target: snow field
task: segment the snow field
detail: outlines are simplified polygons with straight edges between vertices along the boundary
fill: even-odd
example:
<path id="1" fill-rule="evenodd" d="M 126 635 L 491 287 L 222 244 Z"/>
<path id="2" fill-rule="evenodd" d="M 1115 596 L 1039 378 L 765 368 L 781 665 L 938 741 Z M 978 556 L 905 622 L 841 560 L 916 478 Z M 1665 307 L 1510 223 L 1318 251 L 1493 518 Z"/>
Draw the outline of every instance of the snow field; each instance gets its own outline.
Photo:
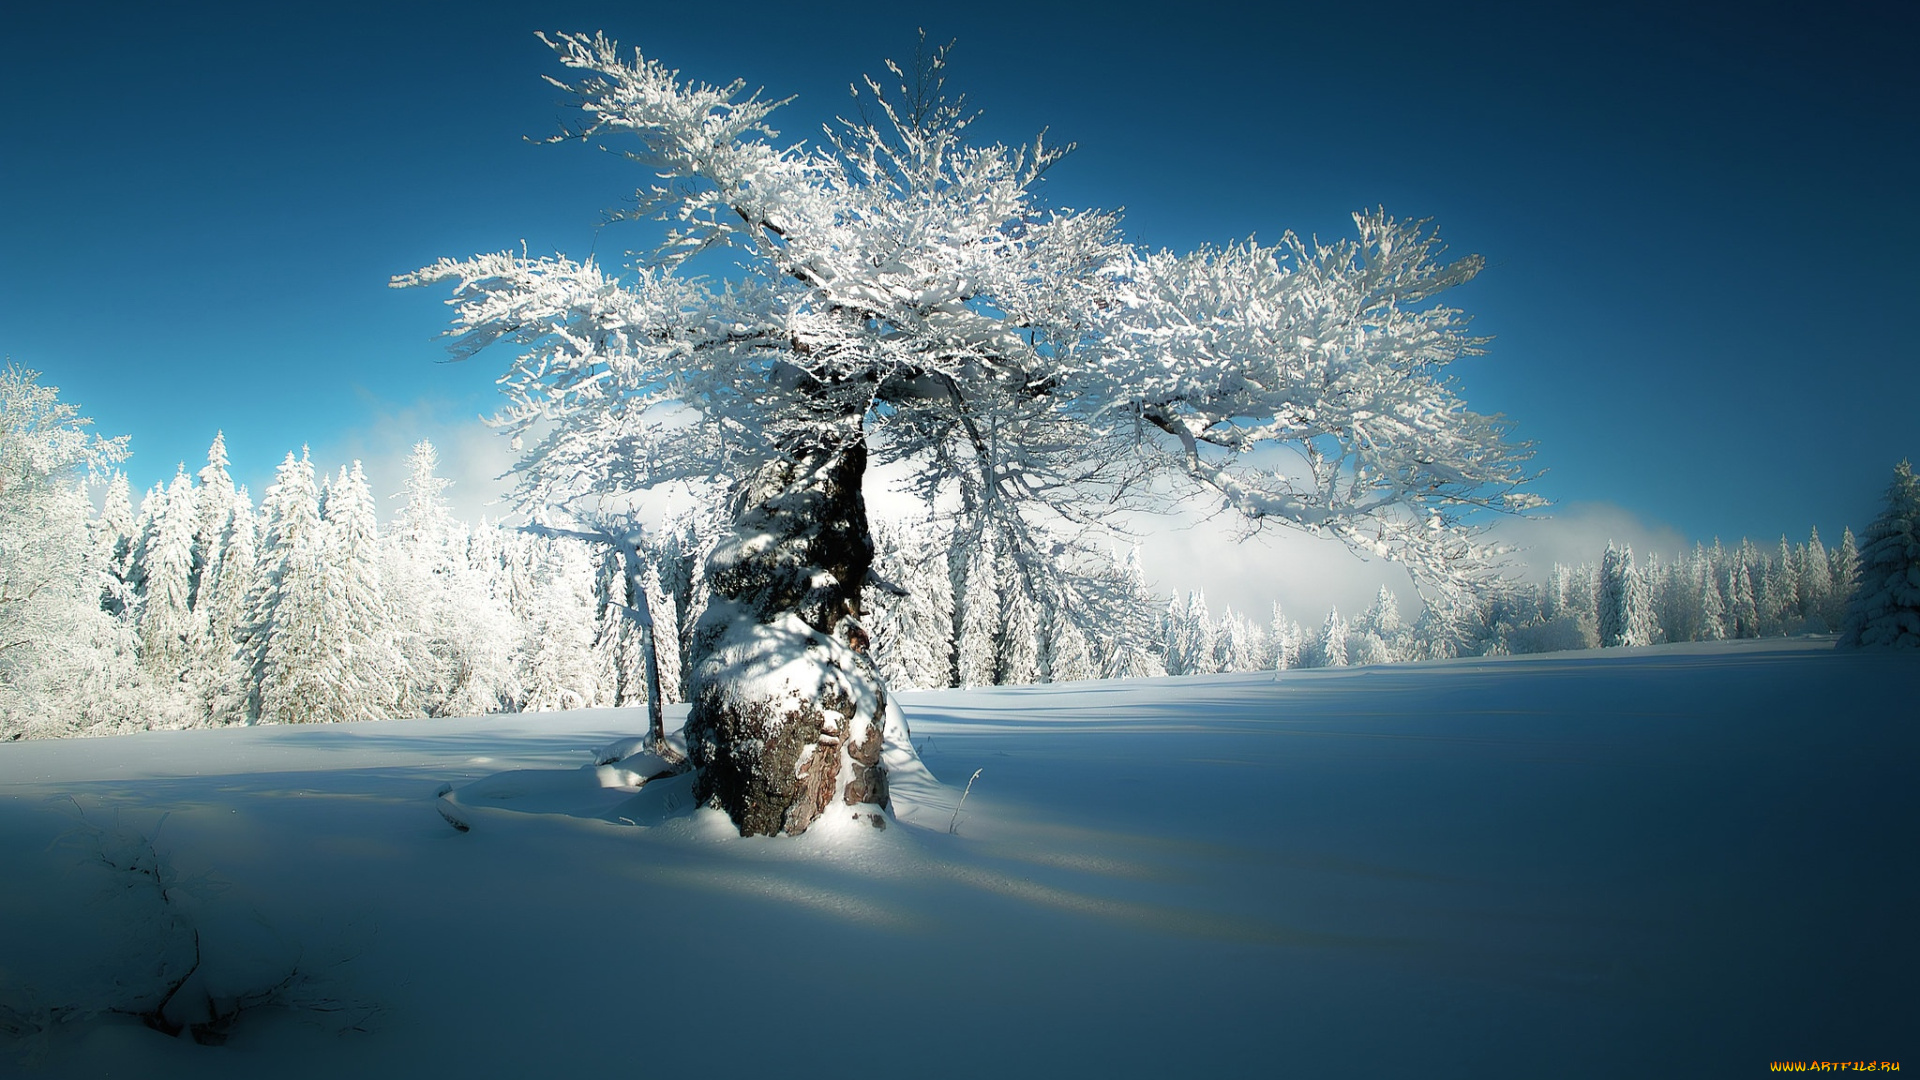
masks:
<path id="1" fill-rule="evenodd" d="M 272 1076 L 562 1075 L 609 1069 L 730 1076 L 884 1071 L 910 1075 L 1620 1075 L 1746 1075 L 1785 1058 L 1900 1060 L 1914 1045 L 1917 789 L 1912 708 L 1920 657 L 1844 652 L 1801 638 L 1389 666 L 900 694 L 924 771 L 896 744 L 893 825 L 830 819 L 799 839 L 740 839 L 717 812 L 664 807 L 664 786 L 634 827 L 594 816 L 642 800 L 614 787 L 584 807 L 548 798 L 596 776 L 592 752 L 644 725 L 641 709 L 467 719 L 171 732 L 0 745 L 0 925 L 28 930 L 0 936 L 0 1000 L 104 998 L 140 952 L 141 900 L 73 844 L 48 846 L 85 820 L 150 833 L 181 874 L 217 878 L 193 905 L 211 980 L 262 980 L 294 959 L 317 975 L 306 997 L 342 1011 L 268 1010 L 241 1018 L 228 1045 L 204 1048 L 118 1019 L 67 1025 L 0 1058 L 23 1075 Z M 471 832 L 457 833 L 434 809 L 443 785 L 472 810 Z M 982 771 L 951 833 L 962 785 Z"/>

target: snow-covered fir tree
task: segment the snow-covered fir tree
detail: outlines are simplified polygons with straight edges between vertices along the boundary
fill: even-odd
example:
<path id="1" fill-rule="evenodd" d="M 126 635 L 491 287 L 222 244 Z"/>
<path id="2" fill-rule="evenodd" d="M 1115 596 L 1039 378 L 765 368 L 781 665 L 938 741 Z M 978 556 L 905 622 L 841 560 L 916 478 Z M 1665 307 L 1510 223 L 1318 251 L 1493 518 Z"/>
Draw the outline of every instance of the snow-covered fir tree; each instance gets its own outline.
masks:
<path id="1" fill-rule="evenodd" d="M 114 470 L 106 483 L 100 511 L 89 523 L 89 535 L 95 568 L 102 573 L 101 607 L 111 615 L 133 617 L 130 610 L 133 604 L 132 563 L 135 546 L 135 522 L 128 479 L 122 471 Z"/>
<path id="2" fill-rule="evenodd" d="M 954 597 L 945 558 L 947 544 L 937 526 L 923 522 L 895 524 L 876 522 L 876 577 L 899 591 L 870 585 L 866 598 L 873 655 L 885 680 L 899 689 L 930 689 L 948 686 L 953 666 Z"/>
<path id="3" fill-rule="evenodd" d="M 323 597 L 328 691 L 319 701 L 317 712 L 328 721 L 382 719 L 394 714 L 402 689 L 412 678 L 394 641 L 390 612 L 383 587 L 376 504 L 358 460 L 343 468 L 327 489 L 323 514 Z"/>
<path id="4" fill-rule="evenodd" d="M 217 431 L 208 451 L 207 462 L 197 473 L 198 482 L 195 491 L 194 560 L 192 578 L 192 601 L 194 609 L 204 617 L 208 606 L 206 594 L 217 574 L 238 491 L 227 469 L 229 463 L 223 432 Z"/>
<path id="5" fill-rule="evenodd" d="M 1855 587 L 1849 599 L 1846 622 L 1839 640 L 1848 647 L 1920 648 L 1920 479 L 1916 477 L 1908 460 L 1899 462 L 1885 495 L 1885 506 L 1866 531 L 1864 543 L 1859 548 Z"/>
<path id="6" fill-rule="evenodd" d="M 1095 666 L 1094 651 L 1085 633 L 1076 622 L 1056 608 L 1048 612 L 1050 622 L 1047 628 L 1046 669 L 1043 673 L 1044 680 L 1050 682 L 1072 682 L 1096 678 L 1099 674 Z"/>
<path id="7" fill-rule="evenodd" d="M 233 720 L 294 723 L 328 719 L 313 706 L 323 698 L 318 682 L 326 677 L 325 640 L 325 540 L 314 467 L 305 454 L 297 461 L 289 451 L 262 501 L 263 535 L 255 582 L 248 599 L 248 615 L 238 648 L 243 681 L 224 699 L 223 714 Z"/>
<path id="8" fill-rule="evenodd" d="M 1326 667 L 1345 667 L 1349 665 L 1348 644 L 1348 624 L 1338 613 L 1337 606 L 1330 609 L 1319 633 L 1313 658 L 1313 666 Z"/>
<path id="9" fill-rule="evenodd" d="M 1397 599 L 1389 587 L 1382 583 L 1372 604 L 1353 627 L 1350 636 L 1353 644 L 1349 657 L 1352 664 L 1369 664 L 1390 663 L 1407 658 L 1410 652 L 1404 640 L 1406 635 L 1401 622 Z"/>
<path id="10" fill-rule="evenodd" d="M 1102 678 L 1135 678 L 1154 677 L 1167 674 L 1162 655 L 1156 651 L 1155 601 L 1146 577 L 1138 545 L 1130 549 L 1127 558 L 1113 577 L 1117 601 L 1108 608 L 1113 615 L 1100 627 L 1081 627 L 1094 647 L 1096 665 Z"/>
<path id="11" fill-rule="evenodd" d="M 957 570 L 953 578 L 956 615 L 954 636 L 955 670 L 952 685 L 965 687 L 993 685 L 998 668 L 997 655 L 1001 623 L 998 591 L 999 577 L 991 533 L 980 531 L 971 534 L 972 544 L 955 544 L 955 555 L 950 557 L 949 566 Z"/>
<path id="12" fill-rule="evenodd" d="M 1224 609 L 1218 625 L 1213 654 L 1213 670 L 1223 672 L 1242 672 L 1262 670 L 1267 664 L 1264 635 L 1257 626 L 1250 625 L 1245 618 L 1228 606 Z"/>
<path id="13" fill-rule="evenodd" d="M 1827 618 L 1830 626 L 1841 627 L 1846 622 L 1848 603 L 1856 587 L 1859 562 L 1858 547 L 1850 527 L 1843 530 L 1841 543 L 1832 554 L 1830 561 L 1831 583 Z"/>
<path id="14" fill-rule="evenodd" d="M 594 618 L 592 555 L 585 545 L 574 541 L 535 539 L 528 545 L 530 577 L 525 609 L 530 628 L 519 677 L 525 696 L 522 708 L 527 711 L 547 711 L 592 706 L 600 701 L 603 688 L 593 662 Z"/>
<path id="15" fill-rule="evenodd" d="M 438 475 L 438 452 L 429 441 L 421 440 L 410 452 L 399 512 L 382 545 L 383 582 L 395 647 L 407 677 L 394 706 L 400 715 L 453 716 L 494 712 L 508 706 L 515 696 L 507 687 L 518 685 L 512 660 L 520 637 L 505 608 L 490 591 L 487 574 L 470 560 L 470 530 L 452 518 L 443 492 L 451 482 Z"/>
<path id="16" fill-rule="evenodd" d="M 179 681 L 192 658 L 204 648 L 204 630 L 191 607 L 194 564 L 194 537 L 198 520 L 197 502 L 190 478 L 182 467 L 168 486 L 156 486 L 142 503 L 142 533 L 134 560 L 134 576 L 138 590 L 138 620 L 143 664 L 162 682 Z"/>
<path id="17" fill-rule="evenodd" d="M 1655 633 L 1647 587 L 1635 565 L 1631 547 L 1616 547 L 1610 542 L 1602 560 L 1600 570 L 1596 617 L 1600 646 L 1605 647 L 1638 646 L 1652 643 Z"/>
<path id="18" fill-rule="evenodd" d="M 1271 664 L 1274 669 L 1282 671 L 1300 666 L 1302 651 L 1306 644 L 1306 637 L 1300 624 L 1287 618 L 1280 603 L 1276 601 L 1272 606 L 1268 635 L 1271 646 Z"/>
<path id="19" fill-rule="evenodd" d="M 1836 626 L 1827 619 L 1827 611 L 1832 583 L 1829 559 L 1816 527 L 1811 530 L 1807 542 L 1798 554 L 1799 611 L 1803 623 L 1812 631 L 1818 633 L 1832 631 Z"/>
<path id="20" fill-rule="evenodd" d="M 1004 552 L 998 561 L 998 592 L 1002 602 L 1000 627 L 996 643 L 995 682 L 1001 685 L 1025 685 L 1041 682 L 1041 630 L 1044 613 L 1036 596 L 1036 583 L 1030 581 L 1010 552 Z"/>

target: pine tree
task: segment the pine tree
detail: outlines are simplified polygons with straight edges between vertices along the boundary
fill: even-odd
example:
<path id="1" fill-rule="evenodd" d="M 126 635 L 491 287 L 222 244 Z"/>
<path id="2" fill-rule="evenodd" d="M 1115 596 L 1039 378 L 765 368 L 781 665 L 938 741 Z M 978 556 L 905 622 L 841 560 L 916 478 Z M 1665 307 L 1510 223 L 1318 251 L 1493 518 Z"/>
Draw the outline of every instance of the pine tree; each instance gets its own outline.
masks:
<path id="1" fill-rule="evenodd" d="M 1729 638 L 1756 638 L 1760 636 L 1760 619 L 1753 581 L 1754 550 L 1749 542 L 1743 539 L 1739 546 L 1727 554 L 1726 561 L 1727 589 L 1726 621 Z"/>
<path id="2" fill-rule="evenodd" d="M 1072 620 L 1054 609 L 1051 615 L 1047 652 L 1049 660 L 1047 676 L 1049 682 L 1074 682 L 1096 678 L 1098 674 L 1094 666 L 1093 651 L 1086 636 Z"/>
<path id="3" fill-rule="evenodd" d="M 517 682 L 514 653 L 520 627 L 491 590 L 493 573 L 499 570 L 497 550 L 489 544 L 497 530 L 486 524 L 472 532 L 451 517 L 443 493 L 451 482 L 438 475 L 438 454 L 430 441 L 422 440 L 411 449 L 404 488 L 395 497 L 405 500 L 383 545 L 382 584 L 388 601 L 395 649 L 408 676 L 394 706 L 399 715 L 462 716 L 497 712 L 515 698 Z M 481 549 L 493 552 L 491 568 L 475 565 L 472 552 Z"/>
<path id="4" fill-rule="evenodd" d="M 1844 528 L 1840 546 L 1834 552 L 1830 561 L 1831 579 L 1828 614 L 1829 626 L 1843 627 L 1847 617 L 1847 605 L 1857 583 L 1859 556 L 1855 538 L 1850 528 Z"/>
<path id="5" fill-rule="evenodd" d="M 1802 619 L 1815 632 L 1829 632 L 1835 628 L 1826 618 L 1832 575 L 1828 554 L 1820 539 L 1817 528 L 1810 530 L 1809 540 L 1800 551 L 1799 582 L 1800 587 L 1799 606 Z"/>
<path id="6" fill-rule="evenodd" d="M 1367 664 L 1398 662 L 1408 658 L 1404 639 L 1406 635 L 1399 612 L 1397 598 L 1387 585 L 1383 584 L 1378 589 L 1373 603 L 1361 617 L 1355 629 L 1364 641 L 1362 648 L 1365 658 L 1355 658 L 1353 662 Z"/>
<path id="7" fill-rule="evenodd" d="M 1766 564 L 1766 572 L 1761 601 L 1763 628 L 1769 636 L 1790 634 L 1799 628 L 1798 607 L 1800 588 L 1791 547 L 1783 534 L 1776 553 Z"/>
<path id="8" fill-rule="evenodd" d="M 1694 640 L 1722 640 L 1729 637 L 1726 622 L 1726 604 L 1711 562 L 1702 557 L 1696 571 L 1696 587 L 1698 591 L 1699 623 Z"/>
<path id="9" fill-rule="evenodd" d="M 1186 604 L 1181 614 L 1183 625 L 1181 636 L 1184 648 L 1183 666 L 1185 674 L 1210 674 L 1218 671 L 1215 653 L 1218 631 L 1203 592 L 1195 590 L 1189 592 Z"/>
<path id="10" fill-rule="evenodd" d="M 1906 459 L 1895 466 L 1894 477 L 1886 492 L 1884 508 L 1867 529 L 1865 542 L 1859 549 L 1855 588 L 1849 599 L 1846 622 L 1840 640 L 1844 647 L 1920 648 L 1920 483 Z"/>
<path id="11" fill-rule="evenodd" d="M 974 533 L 960 565 L 961 575 L 955 579 L 956 635 L 956 685 L 964 687 L 993 685 L 995 677 L 997 654 L 996 640 L 1000 628 L 997 565 L 991 533 Z"/>
<path id="12" fill-rule="evenodd" d="M 1636 614 L 1633 609 L 1636 597 L 1631 548 L 1622 549 L 1609 542 L 1600 567 L 1599 587 L 1596 595 L 1597 607 L 1597 623 L 1601 647 L 1614 647 L 1638 645 L 1646 643 L 1635 639 L 1634 631 Z"/>
<path id="13" fill-rule="evenodd" d="M 191 607 L 197 506 L 192 482 L 182 466 L 167 488 L 156 487 L 142 506 L 148 528 L 137 551 L 135 576 L 141 585 L 139 628 L 143 663 L 163 682 L 177 681 L 204 646 L 205 633 Z"/>
<path id="14" fill-rule="evenodd" d="M 574 541 L 552 540 L 539 543 L 529 605 L 530 629 L 520 677 L 525 694 L 524 711 L 549 711 L 588 707 L 597 703 L 601 690 L 592 661 L 594 631 L 591 557 L 585 545 Z"/>
<path id="15" fill-rule="evenodd" d="M 1166 674 L 1176 676 L 1190 674 L 1186 661 L 1190 650 L 1187 638 L 1186 608 L 1177 593 L 1168 599 L 1167 603 L 1159 618 L 1159 653 L 1163 660 Z"/>
<path id="16" fill-rule="evenodd" d="M 655 564 L 648 562 L 643 569 L 642 585 L 647 594 L 650 611 L 655 624 L 653 631 L 657 648 L 658 675 L 663 703 L 677 703 L 686 701 L 685 678 L 679 646 L 680 632 L 676 605 L 663 584 Z M 640 635 L 635 634 L 636 644 Z"/>
<path id="17" fill-rule="evenodd" d="M 1331 607 L 1321 629 L 1317 651 L 1318 667 L 1345 667 L 1349 664 L 1348 645 L 1348 628 L 1346 622 L 1340 617 L 1336 607 Z"/>
<path id="18" fill-rule="evenodd" d="M 328 719 L 335 721 L 381 720 L 393 714 L 401 687 L 412 679 L 394 645 L 390 615 L 383 588 L 376 505 L 358 460 L 343 468 L 329 489 L 322 517 L 325 525 L 324 570 L 325 624 L 329 649 L 329 690 L 323 708 Z"/>
<path id="19" fill-rule="evenodd" d="M 1286 618 L 1281 604 L 1276 601 L 1272 607 L 1269 633 L 1273 669 L 1283 671 L 1299 666 L 1305 633 L 1299 624 Z"/>
<path id="20" fill-rule="evenodd" d="M 288 453 L 263 499 L 264 532 L 255 582 L 247 603 L 248 615 L 237 651 L 243 671 L 237 695 L 224 701 L 222 712 L 229 719 L 289 723 L 323 719 L 312 708 L 317 699 L 316 682 L 326 676 L 316 649 L 323 636 L 324 538 L 313 465 L 304 452 L 300 460 Z"/>
<path id="21" fill-rule="evenodd" d="M 1096 665 L 1102 678 L 1142 678 L 1169 675 L 1163 652 L 1156 652 L 1154 637 L 1156 600 L 1146 577 L 1138 545 L 1131 548 L 1120 573 L 1120 597 L 1116 607 L 1117 620 L 1101 628 L 1083 628 L 1094 647 Z"/>
<path id="22" fill-rule="evenodd" d="M 901 689 L 930 689 L 948 686 L 953 663 L 953 599 L 951 581 L 942 555 L 947 547 L 939 532 L 927 524 L 875 522 L 876 561 L 875 576 L 902 591 L 898 593 L 870 585 L 865 598 L 872 653 L 886 683 Z"/>
<path id="23" fill-rule="evenodd" d="M 134 601 L 131 566 L 135 547 L 135 525 L 128 480 L 123 472 L 115 470 L 108 480 L 99 515 L 88 524 L 95 566 L 100 571 L 101 595 L 100 602 L 103 610 L 116 617 L 129 612 Z"/>

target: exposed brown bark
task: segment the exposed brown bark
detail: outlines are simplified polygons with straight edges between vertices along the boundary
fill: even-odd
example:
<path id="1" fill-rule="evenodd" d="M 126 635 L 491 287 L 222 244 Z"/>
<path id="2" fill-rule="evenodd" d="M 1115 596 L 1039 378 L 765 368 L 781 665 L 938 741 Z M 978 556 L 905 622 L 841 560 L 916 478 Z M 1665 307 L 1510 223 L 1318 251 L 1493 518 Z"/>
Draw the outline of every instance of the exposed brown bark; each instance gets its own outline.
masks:
<path id="1" fill-rule="evenodd" d="M 874 557 L 861 485 L 868 458 L 863 438 L 855 422 L 842 429 L 816 430 L 765 465 L 736 493 L 734 535 L 715 550 L 707 565 L 713 599 L 695 630 L 694 696 L 687 730 L 690 755 L 701 776 L 696 793 L 725 809 L 743 835 L 800 834 L 834 804 L 886 806 L 886 780 L 880 763 L 885 690 L 865 649 L 867 636 L 858 623 L 862 586 Z M 804 655 L 819 681 L 796 687 L 770 677 L 783 664 Z"/>

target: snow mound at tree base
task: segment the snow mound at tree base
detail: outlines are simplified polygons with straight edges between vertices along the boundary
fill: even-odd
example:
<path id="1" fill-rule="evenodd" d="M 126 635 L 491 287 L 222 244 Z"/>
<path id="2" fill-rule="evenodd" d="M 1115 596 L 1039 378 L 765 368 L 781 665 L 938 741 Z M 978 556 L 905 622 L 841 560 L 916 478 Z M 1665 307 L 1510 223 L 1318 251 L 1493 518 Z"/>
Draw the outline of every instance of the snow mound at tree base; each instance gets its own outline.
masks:
<path id="1" fill-rule="evenodd" d="M 666 753 L 657 752 L 648 736 L 619 739 L 593 751 L 593 764 L 567 769 L 514 769 L 487 776 L 461 786 L 443 785 L 436 795 L 436 809 L 456 829 L 464 833 L 492 813 L 549 815 L 598 820 L 629 826 L 653 827 L 701 809 L 695 791 L 699 777 L 686 766 L 684 730 L 668 731 Z M 915 754 L 908 728 L 895 709 L 888 709 L 882 755 L 896 807 L 903 803 L 910 816 L 954 802 Z M 884 829 L 889 808 L 863 802 L 853 806 L 837 806 L 824 817 Z"/>

